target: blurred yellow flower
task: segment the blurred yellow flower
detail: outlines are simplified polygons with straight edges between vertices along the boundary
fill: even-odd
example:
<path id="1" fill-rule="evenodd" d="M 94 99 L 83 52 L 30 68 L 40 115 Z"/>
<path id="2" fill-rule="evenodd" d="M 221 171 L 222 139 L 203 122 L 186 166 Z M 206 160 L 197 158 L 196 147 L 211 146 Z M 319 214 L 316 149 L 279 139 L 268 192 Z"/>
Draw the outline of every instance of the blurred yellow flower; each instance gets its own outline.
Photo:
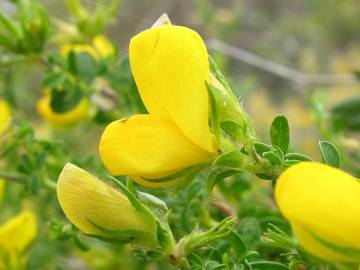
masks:
<path id="1" fill-rule="evenodd" d="M 105 36 L 101 35 L 96 35 L 93 39 L 91 44 L 81 43 L 73 44 L 69 43 L 65 44 L 60 47 L 60 51 L 62 55 L 67 56 L 70 51 L 81 52 L 85 52 L 89 53 L 92 57 L 96 59 L 101 58 L 105 58 L 111 56 L 115 53 L 115 49 L 111 43 Z"/>
<path id="2" fill-rule="evenodd" d="M 11 118 L 10 108 L 6 102 L 6 101 L 0 99 L 0 136 L 8 126 L 10 122 Z"/>
<path id="3" fill-rule="evenodd" d="M 24 211 L 16 216 L 0 227 L 0 270 L 11 269 L 17 269 L 24 265 L 26 260 L 26 254 L 24 254 L 29 246 L 35 238 L 37 233 L 36 217 L 33 212 L 28 211 Z"/>
<path id="4" fill-rule="evenodd" d="M 149 247 L 157 247 L 158 243 L 157 234 L 157 225 L 154 220 L 146 218 L 134 208 L 127 197 L 121 193 L 75 165 L 67 163 L 60 175 L 57 185 L 57 194 L 59 202 L 68 219 L 82 231 L 86 234 L 108 239 L 114 239 L 130 241 Z"/>
<path id="5" fill-rule="evenodd" d="M 360 182 L 350 175 L 343 171 L 320 163 L 312 162 L 304 162 L 291 167 L 284 172 L 277 181 L 275 192 L 275 197 L 278 205 L 282 213 L 290 223 L 296 237 L 303 248 L 310 253 L 326 261 L 356 263 L 360 263 Z"/>
<path id="6" fill-rule="evenodd" d="M 167 176 L 190 166 L 202 163 L 211 160 L 216 154 L 218 148 L 209 128 L 209 112 L 208 95 L 205 83 L 209 78 L 210 74 L 207 49 L 201 37 L 193 30 L 179 26 L 165 25 L 143 31 L 131 39 L 129 53 L 131 68 L 142 99 L 149 113 L 141 115 L 134 115 L 129 118 L 110 123 L 102 134 L 99 149 L 102 160 L 111 173 L 115 175 L 129 175 L 140 184 L 147 186 L 169 186 L 177 181 L 171 181 L 157 182 L 148 180 Z"/>
<path id="7" fill-rule="evenodd" d="M 90 105 L 88 100 L 84 98 L 72 109 L 70 111 L 63 113 L 58 113 L 53 111 L 50 105 L 51 100 L 51 96 L 49 92 L 45 90 L 44 95 L 38 100 L 37 105 L 37 110 L 40 115 L 45 119 L 53 126 L 57 128 L 64 128 L 69 127 L 77 123 L 82 120 L 86 119 L 89 115 L 90 109 Z"/>

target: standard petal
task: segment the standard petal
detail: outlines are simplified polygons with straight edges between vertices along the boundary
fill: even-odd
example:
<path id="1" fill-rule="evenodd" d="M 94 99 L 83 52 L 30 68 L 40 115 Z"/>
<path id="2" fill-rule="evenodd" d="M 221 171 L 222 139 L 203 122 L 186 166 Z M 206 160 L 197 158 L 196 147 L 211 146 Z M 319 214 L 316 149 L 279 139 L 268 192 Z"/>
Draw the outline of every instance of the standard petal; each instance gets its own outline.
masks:
<path id="1" fill-rule="evenodd" d="M 298 228 L 303 228 L 302 230 L 298 229 L 299 235 L 299 240 L 309 252 L 318 254 L 317 247 L 312 247 L 307 240 L 306 234 L 300 232 L 303 230 L 310 232 L 317 238 L 337 246 L 342 249 L 360 250 L 360 183 L 350 175 L 340 170 L 320 163 L 312 162 L 304 162 L 287 169 L 280 177 L 277 183 L 275 193 L 276 200 L 280 209 L 283 214 L 291 223 L 296 224 Z M 301 236 L 305 236 L 303 240 Z"/>
<path id="2" fill-rule="evenodd" d="M 12 255 L 16 253 L 21 254 L 30 244 L 36 237 L 37 229 L 35 214 L 29 211 L 24 211 L 10 220 L 6 223 L 0 227 L 0 250 L 4 250 Z"/>
<path id="3" fill-rule="evenodd" d="M 210 154 L 184 136 L 175 123 L 170 120 L 151 115 L 135 115 L 125 120 L 115 121 L 108 125 L 102 135 L 99 148 L 101 158 L 108 170 L 114 175 L 126 175 L 149 176 L 153 178 L 157 176 L 163 176 L 167 174 L 171 174 L 175 171 L 207 161 L 213 157 Z"/>
<path id="4" fill-rule="evenodd" d="M 156 226 L 155 222 L 147 220 L 139 213 L 135 209 L 131 204 L 126 196 L 75 165 L 67 163 L 60 175 L 57 185 L 57 194 L 59 202 L 68 219 L 82 231 L 87 234 L 100 236 L 112 239 L 116 236 L 106 232 L 93 225 L 95 224 L 114 232 L 139 232 L 145 239 L 134 239 L 134 241 L 140 242 L 146 245 L 151 245 L 151 243 L 158 243 L 156 239 Z"/>
<path id="5" fill-rule="evenodd" d="M 164 117 L 171 118 L 189 139 L 209 152 L 216 152 L 213 139 L 209 129 L 209 114 L 208 95 L 205 83 L 209 78 L 210 75 L 207 50 L 203 41 L 199 35 L 191 29 L 179 26 L 166 25 L 146 30 L 131 39 L 129 51 L 130 61 L 133 74 L 141 96 L 144 103 L 150 114 L 158 115 Z"/>

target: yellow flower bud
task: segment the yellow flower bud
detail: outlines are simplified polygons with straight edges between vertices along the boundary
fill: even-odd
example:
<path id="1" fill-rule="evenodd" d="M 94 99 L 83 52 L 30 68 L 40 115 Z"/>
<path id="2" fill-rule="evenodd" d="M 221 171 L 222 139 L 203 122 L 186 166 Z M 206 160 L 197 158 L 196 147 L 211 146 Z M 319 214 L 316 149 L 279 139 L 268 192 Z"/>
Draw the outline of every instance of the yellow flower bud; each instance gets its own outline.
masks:
<path id="1" fill-rule="evenodd" d="M 50 105 L 51 100 L 51 96 L 49 92 L 45 90 L 45 94 L 38 100 L 37 105 L 37 110 L 40 115 L 45 119 L 53 126 L 57 128 L 66 128 L 71 126 L 85 119 L 89 116 L 90 110 L 90 105 L 88 100 L 84 98 L 72 109 L 69 111 L 64 113 L 60 113 L 54 112 Z"/>
<path id="2" fill-rule="evenodd" d="M 157 223 L 154 219 L 136 210 L 127 197 L 122 193 L 101 181 L 91 174 L 72 164 L 67 163 L 60 175 L 57 185 L 57 194 L 59 202 L 68 219 L 84 233 L 90 235 L 104 239 L 111 239 L 135 243 L 150 248 L 157 248 L 159 244 L 157 236 Z"/>
<path id="3" fill-rule="evenodd" d="M 0 136 L 8 126 L 10 122 L 11 118 L 11 116 L 10 109 L 8 105 L 5 101 L 0 99 Z"/>
<path id="4" fill-rule="evenodd" d="M 282 213 L 290 223 L 296 237 L 303 248 L 310 253 L 326 261 L 356 263 L 360 263 L 360 182 L 349 174 L 341 170 L 320 163 L 312 162 L 304 162 L 288 168 L 279 178 L 276 185 L 275 196 L 278 205 Z"/>
<path id="5" fill-rule="evenodd" d="M 6 223 L 0 227 L 0 256 L 0 270 L 5 269 L 5 265 L 10 265 L 14 267 L 19 265 L 19 264 L 23 265 L 26 259 L 24 253 L 29 246 L 35 238 L 37 233 L 37 229 L 35 214 L 29 211 L 24 211 L 10 220 Z"/>
<path id="6" fill-rule="evenodd" d="M 164 187 L 177 183 L 175 179 L 155 183 L 148 179 L 158 179 L 181 171 L 186 168 L 210 161 L 217 155 L 217 143 L 209 127 L 209 99 L 205 82 L 209 79 L 210 73 L 207 49 L 201 37 L 194 31 L 185 27 L 169 25 L 161 25 L 144 31 L 131 39 L 129 53 L 131 68 L 142 99 L 149 113 L 141 115 L 135 115 L 127 119 L 115 121 L 108 125 L 102 135 L 99 148 L 101 157 L 105 165 L 113 175 L 129 175 L 141 185 L 153 187 Z"/>

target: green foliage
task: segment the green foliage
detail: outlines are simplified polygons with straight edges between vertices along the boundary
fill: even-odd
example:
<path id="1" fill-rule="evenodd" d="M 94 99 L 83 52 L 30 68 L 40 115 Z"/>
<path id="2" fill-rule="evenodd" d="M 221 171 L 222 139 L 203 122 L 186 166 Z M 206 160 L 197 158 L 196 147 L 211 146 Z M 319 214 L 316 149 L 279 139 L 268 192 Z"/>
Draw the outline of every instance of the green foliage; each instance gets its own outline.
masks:
<path id="1" fill-rule="evenodd" d="M 0 11 L 0 24 L 1 28 L 0 33 L 0 46 L 4 47 L 7 51 L 14 53 L 23 54 L 41 53 L 45 46 L 51 32 L 50 20 L 47 12 L 36 0 L 20 0 L 22 1 L 17 1 L 18 9 L 17 19 L 14 19 L 5 14 Z"/>
<path id="2" fill-rule="evenodd" d="M 331 111 L 331 116 L 333 125 L 336 130 L 343 130 L 356 131 L 360 130 L 360 97 L 355 96 L 334 106 Z"/>
<path id="3" fill-rule="evenodd" d="M 328 141 L 319 141 L 320 152 L 324 162 L 325 163 L 334 167 L 340 168 L 341 164 L 341 158 L 340 153 L 336 146 L 330 142 Z"/>

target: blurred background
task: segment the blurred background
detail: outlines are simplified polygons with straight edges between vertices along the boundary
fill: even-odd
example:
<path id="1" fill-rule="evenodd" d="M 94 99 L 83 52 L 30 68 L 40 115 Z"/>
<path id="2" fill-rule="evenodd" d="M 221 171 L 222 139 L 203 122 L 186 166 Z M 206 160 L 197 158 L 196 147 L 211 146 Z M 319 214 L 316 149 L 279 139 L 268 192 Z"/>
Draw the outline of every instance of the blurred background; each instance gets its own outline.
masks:
<path id="1" fill-rule="evenodd" d="M 359 177 L 360 167 L 360 5 L 358 0 L 153 0 L 121 0 L 113 21 L 106 29 L 106 36 L 113 44 L 120 59 L 126 58 L 129 42 L 132 36 L 151 26 L 163 13 L 167 13 L 173 23 L 193 28 L 203 37 L 210 53 L 217 61 L 230 83 L 231 87 L 243 104 L 256 131 L 258 141 L 270 143 L 269 128 L 276 115 L 285 115 L 289 120 L 291 136 L 291 152 L 298 151 L 320 161 L 318 140 L 330 140 L 342 149 L 344 157 L 344 168 Z M 65 219 L 57 203 L 54 188 L 55 183 L 64 163 L 70 160 L 82 167 L 96 172 L 101 176 L 107 173 L 98 157 L 98 141 L 106 122 L 135 113 L 131 108 L 114 108 L 120 111 L 105 120 L 97 115 L 90 121 L 76 125 L 68 130 L 57 130 L 46 123 L 35 109 L 37 100 L 42 96 L 44 75 L 47 71 L 45 66 L 0 65 L 0 94 L 8 98 L 8 93 L 15 93 L 18 104 L 16 119 L 28 119 L 38 138 L 49 140 L 65 149 L 52 151 L 44 170 L 50 180 L 49 190 L 35 191 L 23 188 L 8 185 L 1 208 L 0 222 L 4 221 L 23 208 L 33 209 L 39 213 L 40 235 L 29 259 L 30 269 L 126 269 L 145 269 L 141 262 L 125 264 L 127 254 L 131 253 L 127 246 L 108 246 L 96 240 L 74 236 L 77 232 Z M 258 248 L 263 225 L 268 218 L 280 218 L 272 198 L 271 183 L 262 181 L 253 176 L 241 175 L 239 179 L 219 186 L 240 218 L 244 218 L 239 230 L 252 248 Z M 165 200 L 173 211 L 172 223 L 180 234 L 189 233 L 197 221 L 194 217 L 203 215 L 204 219 L 209 218 L 202 208 L 207 202 L 204 195 L 195 193 L 190 197 L 190 189 L 200 189 L 199 182 L 195 183 L 174 199 L 165 192 L 156 194 Z M 128 90 L 137 93 L 129 71 L 122 67 L 111 76 L 117 77 L 115 91 L 119 96 L 120 104 L 127 103 Z M 51 21 L 59 19 L 66 22 L 73 22 L 64 0 L 39 0 L 49 13 Z M 0 164 L 19 168 L 30 148 L 23 147 L 7 161 Z M 10 1 L 0 0 L 0 11 L 10 16 L 16 13 L 15 5 Z M 84 0 L 83 5 L 90 9 L 103 6 L 106 1 Z M 265 251 L 266 258 L 280 258 L 279 254 Z M 74 248 L 74 243 L 60 241 L 74 238 L 79 248 Z M 339 111 L 341 123 L 335 122 L 335 115 Z M 151 265 L 146 269 L 168 269 Z M 57 50 L 57 44 L 50 44 L 50 50 Z M 93 247 L 89 252 L 81 252 L 87 249 L 86 245 Z M 132 258 L 142 257 L 138 254 L 131 254 Z M 117 66 L 117 60 L 108 64 Z M 334 109 L 345 103 L 341 110 Z M 38 157 L 38 150 L 34 150 L 33 154 Z M 185 222 L 182 218 L 192 216 Z M 255 240 L 250 235 L 256 235 Z"/>

